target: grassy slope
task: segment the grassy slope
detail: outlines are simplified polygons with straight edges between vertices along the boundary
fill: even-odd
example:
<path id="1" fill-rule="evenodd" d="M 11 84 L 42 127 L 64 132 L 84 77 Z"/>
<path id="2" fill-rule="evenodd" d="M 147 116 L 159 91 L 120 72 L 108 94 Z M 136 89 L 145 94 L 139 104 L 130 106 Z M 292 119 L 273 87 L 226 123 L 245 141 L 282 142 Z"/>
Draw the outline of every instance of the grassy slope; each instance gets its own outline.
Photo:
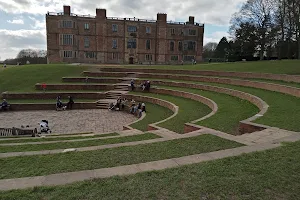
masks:
<path id="1" fill-rule="evenodd" d="M 233 89 L 245 92 L 259 97 L 263 100 L 270 106 L 267 112 L 264 116 L 257 119 L 254 122 L 284 129 L 294 131 L 300 131 L 299 121 L 300 117 L 300 98 L 295 97 L 290 95 L 283 94 L 278 92 L 274 92 L 266 90 L 247 87 L 237 86 L 224 84 L 214 83 L 201 82 L 189 81 L 183 81 L 179 80 L 176 82 L 189 82 L 202 84 L 207 85 L 211 85 Z M 173 81 L 169 79 L 168 81 Z"/>
<path id="2" fill-rule="evenodd" d="M 106 137 L 113 136 L 117 136 L 120 134 L 116 133 L 111 133 L 107 134 L 104 134 L 92 136 L 82 136 L 58 137 L 53 138 L 46 136 L 48 137 L 39 137 L 34 139 L 30 138 L 17 139 L 9 140 L 1 140 L 1 137 L 0 140 L 0 144 L 15 143 L 35 142 L 53 141 L 69 140 L 82 139 L 95 138 Z"/>
<path id="3" fill-rule="evenodd" d="M 300 170 L 300 158 L 299 154 L 300 150 L 300 142 L 295 143 L 290 143 L 278 148 L 269 151 L 259 152 L 213 161 L 160 171 L 141 173 L 134 175 L 122 177 L 115 177 L 75 183 L 70 185 L 53 187 L 43 187 L 25 190 L 21 190 L 5 192 L 0 193 L 0 199 L 16 199 L 20 200 L 31 199 L 44 199 L 67 200 L 80 199 L 91 200 L 102 199 L 100 200 L 117 199 L 182 199 L 237 200 L 250 200 L 254 199 L 267 200 L 274 199 L 295 200 L 300 199 Z"/>
<path id="4" fill-rule="evenodd" d="M 147 113 L 145 118 L 142 120 L 131 125 L 131 127 L 142 131 L 147 131 L 148 129 L 148 125 L 162 120 L 167 118 L 173 114 L 172 111 L 164 107 L 157 105 L 149 103 L 146 103 L 146 109 Z"/>
<path id="5" fill-rule="evenodd" d="M 229 85 L 212 83 L 202 83 L 205 84 L 215 85 L 217 86 L 229 88 L 249 93 L 259 97 L 262 99 L 270 106 L 266 114 L 262 117 L 254 121 L 254 122 L 284 129 L 294 131 L 300 131 L 299 121 L 300 117 L 300 98 L 295 97 L 290 95 L 286 95 L 281 93 L 275 92 L 259 89 L 245 87 Z"/>
<path id="6" fill-rule="evenodd" d="M 199 102 L 189 99 L 167 95 L 156 94 L 150 93 L 138 93 L 134 92 L 134 94 L 149 96 L 165 100 L 173 103 L 178 106 L 179 106 L 179 111 L 177 115 L 173 118 L 169 120 L 158 125 L 178 133 L 184 133 L 184 124 L 203 117 L 210 113 L 211 111 L 209 107 Z"/>
<path id="7" fill-rule="evenodd" d="M 130 142 L 146 140 L 155 139 L 160 137 L 156 135 L 149 133 L 145 133 L 147 134 L 129 136 L 99 140 L 80 141 L 74 142 L 63 142 L 59 143 L 41 144 L 35 144 L 10 146 L 0 146 L 0 151 L 1 153 L 12 152 L 16 152 L 35 151 L 48 150 L 59 149 L 76 148 L 93 146 L 97 146 L 109 144 L 113 144 Z"/>
<path id="8" fill-rule="evenodd" d="M 23 66 L 11 67 L 0 71 L 0 93 L 5 91 L 24 92 L 31 91 L 35 91 L 34 85 L 37 83 L 44 83 L 42 82 L 51 83 L 60 83 L 63 76 L 80 76 L 81 72 L 88 68 L 80 66 L 75 66 L 60 64 L 55 65 L 33 65 Z"/>
<path id="9" fill-rule="evenodd" d="M 239 121 L 246 119 L 254 115 L 259 112 L 259 109 L 254 105 L 247 101 L 229 95 L 213 92 L 194 89 L 184 88 L 171 87 L 159 86 L 165 88 L 184 91 L 192 93 L 201 95 L 215 101 L 218 106 L 218 112 L 213 116 L 196 124 L 200 125 L 218 130 L 235 135 L 237 131 L 239 125 Z"/>
<path id="10" fill-rule="evenodd" d="M 132 66 L 128 65 L 124 67 L 141 68 L 152 68 L 169 69 L 173 69 L 196 70 L 207 70 L 226 71 L 249 72 L 267 73 L 282 74 L 289 74 L 293 75 L 300 74 L 300 61 L 298 60 L 287 60 L 283 61 L 267 61 L 247 62 L 225 63 L 197 64 L 199 65 L 179 65 L 169 66 L 171 65 L 165 66 Z"/>
<path id="11" fill-rule="evenodd" d="M 237 147 L 242 146 L 241 144 L 211 135 L 202 135 L 196 137 L 148 144 L 99 150 L 95 151 L 79 152 L 75 152 L 60 154 L 27 156 L 19 157 L 13 157 L 0 159 L 1 169 L 0 179 L 34 176 L 44 175 L 56 173 L 86 170 L 95 169 L 118 166 L 133 164 L 172 158 L 208 152 Z"/>

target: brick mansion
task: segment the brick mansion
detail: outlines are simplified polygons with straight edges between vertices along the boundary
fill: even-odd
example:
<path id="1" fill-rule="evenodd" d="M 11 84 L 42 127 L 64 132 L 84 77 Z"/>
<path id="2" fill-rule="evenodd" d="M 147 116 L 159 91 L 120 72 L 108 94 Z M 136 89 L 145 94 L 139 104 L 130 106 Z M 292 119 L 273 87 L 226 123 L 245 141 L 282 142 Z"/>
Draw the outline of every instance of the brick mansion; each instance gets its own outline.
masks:
<path id="1" fill-rule="evenodd" d="M 191 62 L 192 58 L 198 62 L 202 61 L 202 56 L 204 29 L 204 25 L 199 23 L 195 23 L 193 16 L 190 16 L 188 22 L 179 22 L 167 21 L 167 14 L 157 13 L 157 20 L 146 20 L 134 18 L 124 18 L 106 17 L 106 9 L 96 9 L 96 16 L 84 16 L 72 14 L 70 6 L 64 6 L 63 13 L 46 13 L 46 19 L 47 41 L 48 63 L 64 62 L 71 63 L 99 63 L 132 64 L 177 64 L 186 61 Z"/>

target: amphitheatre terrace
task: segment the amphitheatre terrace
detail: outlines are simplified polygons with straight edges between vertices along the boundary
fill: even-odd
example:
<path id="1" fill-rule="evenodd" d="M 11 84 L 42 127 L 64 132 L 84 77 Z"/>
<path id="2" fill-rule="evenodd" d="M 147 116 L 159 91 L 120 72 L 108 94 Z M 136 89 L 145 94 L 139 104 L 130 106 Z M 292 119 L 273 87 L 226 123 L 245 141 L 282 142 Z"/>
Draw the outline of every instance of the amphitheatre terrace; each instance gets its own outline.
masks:
<path id="1" fill-rule="evenodd" d="M 274 195 L 287 199 L 299 199 L 300 127 L 300 74 L 299 61 L 288 61 L 274 61 L 165 66 L 128 66 L 90 65 L 86 64 L 74 65 L 61 64 L 17 66 L 0 70 L 0 92 L 10 105 L 10 110 L 1 113 L 0 130 L 0 160 L 1 165 L 0 184 L 0 199 L 72 199 L 72 197 L 80 199 L 110 198 L 117 199 L 163 199 L 164 195 L 177 199 L 186 198 L 195 199 L 202 195 L 203 199 L 272 199 Z M 11 128 L 35 130 L 42 119 L 48 120 L 53 133 L 40 135 L 34 132 L 28 137 L 18 134 Z M 64 103 L 69 95 L 74 98 L 73 110 L 55 111 L 55 99 L 60 95 Z M 145 103 L 147 110 L 140 118 L 129 113 L 132 98 L 137 103 Z M 122 111 L 108 111 L 109 103 L 115 103 L 118 98 L 129 100 Z M 151 84 L 150 91 L 143 91 L 140 85 L 149 80 Z M 135 90 L 131 90 L 131 81 L 135 82 Z"/>

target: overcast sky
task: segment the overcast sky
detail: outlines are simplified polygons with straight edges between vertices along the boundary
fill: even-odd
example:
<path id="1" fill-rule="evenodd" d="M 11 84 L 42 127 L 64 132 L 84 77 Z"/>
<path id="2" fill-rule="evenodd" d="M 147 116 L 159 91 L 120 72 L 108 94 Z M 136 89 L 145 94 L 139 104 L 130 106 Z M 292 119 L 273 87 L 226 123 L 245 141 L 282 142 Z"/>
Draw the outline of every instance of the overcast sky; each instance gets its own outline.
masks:
<path id="1" fill-rule="evenodd" d="M 195 16 L 195 21 L 201 23 L 205 23 L 205 30 L 204 43 L 211 42 L 218 42 L 223 36 L 227 36 L 231 15 L 236 12 L 245 0 L 155 0 L 88 0 L 34 0 L 0 0 L 0 61 L 9 58 L 13 58 L 17 55 L 18 51 L 25 48 L 46 49 L 45 15 L 47 11 L 52 12 L 62 12 L 64 4 L 71 6 L 71 12 L 76 14 L 91 15 L 95 15 L 95 8 L 107 8 L 107 16 L 112 17 L 133 17 L 145 19 L 155 19 L 158 12 L 168 14 L 168 20 L 179 21 L 183 22 L 188 20 L 188 16 Z"/>

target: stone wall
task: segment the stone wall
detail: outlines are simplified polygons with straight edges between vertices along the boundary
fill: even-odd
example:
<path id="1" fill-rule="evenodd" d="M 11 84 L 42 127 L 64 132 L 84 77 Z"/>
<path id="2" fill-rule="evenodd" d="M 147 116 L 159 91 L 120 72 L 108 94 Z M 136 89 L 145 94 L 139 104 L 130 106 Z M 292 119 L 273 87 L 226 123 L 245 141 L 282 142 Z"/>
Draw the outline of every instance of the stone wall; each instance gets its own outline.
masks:
<path id="1" fill-rule="evenodd" d="M 71 92 L 62 92 L 64 93 L 57 92 L 33 93 L 9 93 L 5 92 L 7 93 L 2 93 L 2 98 L 4 98 L 8 100 L 8 101 L 11 99 L 53 99 L 55 102 L 55 98 L 56 100 L 57 96 L 61 96 L 63 99 L 67 99 L 69 97 L 67 96 L 72 96 L 76 102 L 76 99 L 104 99 L 106 95 L 105 93 L 101 93 L 89 92 L 85 93 Z"/>
<path id="2" fill-rule="evenodd" d="M 47 84 L 47 90 L 112 90 L 114 89 L 114 85 L 102 84 Z M 39 84 L 39 83 L 35 85 L 36 90 L 42 90 L 42 84 Z"/>
<path id="3" fill-rule="evenodd" d="M 245 78 L 252 78 L 265 79 L 276 80 L 280 80 L 288 82 L 295 82 L 300 83 L 300 75 L 275 74 L 265 73 L 240 72 L 232 72 L 216 71 L 184 70 L 174 70 L 154 69 L 142 69 L 122 68 L 102 68 L 101 71 L 112 72 L 137 72 L 148 73 L 169 74 L 180 74 L 193 75 L 214 76 L 236 77 Z"/>
<path id="4" fill-rule="evenodd" d="M 300 97 L 300 88 L 291 87 L 278 84 L 269 83 L 254 81 L 243 80 L 226 78 L 207 77 L 199 76 L 190 76 L 178 75 L 158 74 L 142 74 L 144 73 L 136 75 L 140 78 L 144 78 L 163 79 L 184 80 L 187 81 L 208 82 L 219 83 L 233 85 L 249 87 L 268 90 L 287 94 L 298 97 Z"/>
<path id="5" fill-rule="evenodd" d="M 88 79 L 87 79 L 84 77 L 73 77 L 75 78 L 67 77 L 63 77 L 62 80 L 64 82 L 73 82 L 77 83 L 79 82 L 84 83 L 88 82 L 86 83 L 118 83 L 122 82 L 123 79 L 113 78 L 115 79 L 110 78 L 112 79 L 102 78 L 94 78 L 88 77 Z"/>
<path id="6" fill-rule="evenodd" d="M 19 111 L 36 110 L 55 110 L 56 108 L 55 102 L 54 104 L 40 103 L 27 103 L 25 104 L 11 104 L 11 110 L 14 111 Z M 73 109 L 96 109 L 96 103 L 82 103 L 78 102 L 78 103 L 73 104 Z"/>

